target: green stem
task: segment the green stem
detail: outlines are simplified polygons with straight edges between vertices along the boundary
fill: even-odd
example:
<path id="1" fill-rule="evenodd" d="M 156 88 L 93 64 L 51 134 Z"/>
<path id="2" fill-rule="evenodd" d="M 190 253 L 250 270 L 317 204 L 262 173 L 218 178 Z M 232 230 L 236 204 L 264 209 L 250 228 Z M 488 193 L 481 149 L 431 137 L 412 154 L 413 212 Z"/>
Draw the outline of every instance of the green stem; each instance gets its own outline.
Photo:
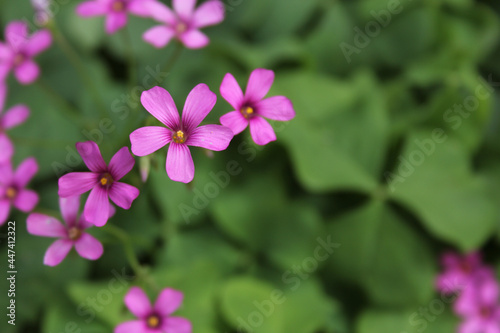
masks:
<path id="1" fill-rule="evenodd" d="M 133 89 L 137 83 L 137 63 L 134 52 L 133 48 L 132 41 L 129 30 L 126 28 L 122 29 L 123 43 L 125 47 L 126 51 L 128 66 L 129 88 L 129 92 Z"/>
<path id="2" fill-rule="evenodd" d="M 171 57 L 165 62 L 161 68 L 160 74 L 167 73 L 168 75 L 174 65 L 177 61 L 182 53 L 183 49 L 184 49 L 181 43 L 177 42 L 175 44 L 175 48 L 173 52 Z M 162 81 L 157 84 L 161 84 L 164 82 Z M 154 87 L 152 86 L 147 89 Z"/>

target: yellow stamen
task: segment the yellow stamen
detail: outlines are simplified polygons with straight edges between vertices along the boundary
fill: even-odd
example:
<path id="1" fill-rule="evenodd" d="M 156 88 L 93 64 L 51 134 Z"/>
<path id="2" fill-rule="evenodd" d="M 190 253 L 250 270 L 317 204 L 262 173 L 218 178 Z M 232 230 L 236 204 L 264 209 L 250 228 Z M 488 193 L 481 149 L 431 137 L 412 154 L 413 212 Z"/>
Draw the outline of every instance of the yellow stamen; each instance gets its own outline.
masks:
<path id="1" fill-rule="evenodd" d="M 112 5 L 112 10 L 118 12 L 124 11 L 125 9 L 125 4 L 121 1 L 114 1 Z"/>
<path id="2" fill-rule="evenodd" d="M 76 227 L 73 227 L 68 230 L 68 236 L 71 240 L 75 241 L 79 239 L 81 237 L 82 233 L 80 229 Z"/>
<path id="3" fill-rule="evenodd" d="M 108 186 L 112 184 L 113 183 L 113 179 L 111 175 L 109 173 L 105 173 L 107 174 L 102 175 L 100 181 L 100 182 L 102 186 Z"/>
<path id="4" fill-rule="evenodd" d="M 240 111 L 242 115 L 246 118 L 250 118 L 254 113 L 254 109 L 252 107 L 246 106 L 248 107 L 243 107 Z"/>
<path id="5" fill-rule="evenodd" d="M 6 191 L 6 197 L 9 199 L 13 199 L 15 198 L 17 194 L 17 190 L 15 188 L 11 187 L 9 187 Z"/>
<path id="6" fill-rule="evenodd" d="M 173 141 L 176 143 L 184 143 L 186 141 L 186 137 L 183 131 L 179 130 L 178 131 L 174 133 L 173 137 Z"/>
<path id="7" fill-rule="evenodd" d="M 152 328 L 156 328 L 159 327 L 160 321 L 159 317 L 155 315 L 152 315 L 147 318 L 147 323 L 148 327 Z"/>

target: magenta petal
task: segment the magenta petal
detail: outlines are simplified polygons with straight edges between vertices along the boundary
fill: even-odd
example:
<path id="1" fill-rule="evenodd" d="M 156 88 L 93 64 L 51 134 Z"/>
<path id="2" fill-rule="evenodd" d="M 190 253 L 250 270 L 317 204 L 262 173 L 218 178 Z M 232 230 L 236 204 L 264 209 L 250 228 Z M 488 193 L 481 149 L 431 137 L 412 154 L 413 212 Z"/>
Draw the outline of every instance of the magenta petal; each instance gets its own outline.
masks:
<path id="1" fill-rule="evenodd" d="M 133 321 L 128 321 L 120 324 L 114 329 L 114 333 L 151 333 L 151 332 L 147 327 L 145 323 L 141 320 L 137 320 Z"/>
<path id="2" fill-rule="evenodd" d="M 130 134 L 131 148 L 132 152 L 137 156 L 145 156 L 151 154 L 161 148 L 168 144 L 172 139 L 172 132 L 166 128 L 157 126 L 149 126 L 147 127 L 143 127 L 136 130 Z"/>
<path id="3" fill-rule="evenodd" d="M 194 87 L 187 97 L 183 111 L 182 116 L 182 122 L 183 126 L 187 132 L 192 132 L 205 118 L 214 107 L 217 99 L 216 95 L 211 91 L 206 84 L 199 84 L 195 87 Z"/>
<path id="4" fill-rule="evenodd" d="M 68 197 L 80 195 L 90 190 L 98 184 L 98 176 L 100 175 L 90 172 L 74 172 L 65 175 L 60 178 L 58 182 L 59 188 L 58 195 L 61 197 Z"/>
<path id="5" fill-rule="evenodd" d="M 191 49 L 197 49 L 202 48 L 208 45 L 210 40 L 209 39 L 205 34 L 200 31 L 196 29 L 192 29 L 187 31 L 179 36 L 180 41 L 188 48 Z"/>
<path id="6" fill-rule="evenodd" d="M 183 144 L 179 144 L 172 142 L 169 148 L 166 161 L 166 172 L 170 179 L 184 183 L 188 183 L 192 181 L 194 177 L 194 172 L 195 170 L 193 160 L 191 154 L 187 145 Z"/>
<path id="7" fill-rule="evenodd" d="M 242 115 L 240 111 L 232 111 L 222 116 L 220 119 L 221 124 L 231 129 L 234 134 L 236 135 L 242 132 L 248 125 L 249 121 Z"/>
<path id="8" fill-rule="evenodd" d="M 44 29 L 36 32 L 30 37 L 28 41 L 24 47 L 24 51 L 28 56 L 32 57 L 49 48 L 52 42 L 52 36 L 49 30 Z"/>
<path id="9" fill-rule="evenodd" d="M 10 160 L 8 160 L 4 163 L 0 164 L 0 184 L 2 183 L 7 184 L 12 182 L 14 177 L 14 174 L 12 169 L 12 165 Z M 2 188 L 0 185 L 0 192 Z"/>
<path id="10" fill-rule="evenodd" d="M 193 17 L 192 21 L 193 25 L 197 28 L 201 28 L 207 26 L 218 24 L 224 20 L 225 10 L 224 4 L 219 1 L 211 0 L 200 5 L 196 10 Z"/>
<path id="11" fill-rule="evenodd" d="M 227 73 L 224 78 L 221 84 L 220 88 L 220 92 L 223 98 L 236 110 L 240 110 L 244 101 L 244 96 L 242 91 L 238 83 L 232 74 Z"/>
<path id="12" fill-rule="evenodd" d="M 174 102 L 171 96 L 168 91 L 163 88 L 156 86 L 149 90 L 142 93 L 141 98 L 141 102 L 145 109 L 152 115 L 161 122 L 171 129 L 176 129 L 180 124 L 180 120 L 178 111 Z"/>
<path id="13" fill-rule="evenodd" d="M 10 161 L 14 153 L 14 147 L 11 141 L 5 133 L 0 133 L 0 164 L 6 163 L 6 162 Z"/>
<path id="14" fill-rule="evenodd" d="M 35 191 L 26 189 L 21 189 L 18 193 L 13 203 L 16 208 L 23 212 L 28 212 L 32 211 L 37 204 L 39 200 L 39 196 L 38 195 Z"/>
<path id="15" fill-rule="evenodd" d="M 27 106 L 23 105 L 18 105 L 13 107 L 6 112 L 1 119 L 0 126 L 5 129 L 9 129 L 19 125 L 26 121 L 29 116 L 29 110 Z"/>
<path id="16" fill-rule="evenodd" d="M 11 207 L 9 200 L 4 200 L 0 199 L 0 226 L 4 224 L 6 222 L 10 212 L 10 205 Z"/>
<path id="17" fill-rule="evenodd" d="M 181 306 L 183 299 L 183 293 L 176 290 L 169 288 L 167 288 L 162 290 L 157 299 L 154 306 L 154 310 L 160 315 L 164 317 L 168 316 L 177 310 Z"/>
<path id="18" fill-rule="evenodd" d="M 125 296 L 124 301 L 125 304 L 132 314 L 141 319 L 147 317 L 152 311 L 151 303 L 147 296 L 141 288 L 133 286 L 128 292 Z"/>
<path id="19" fill-rule="evenodd" d="M 467 319 L 459 326 L 458 331 L 458 333 L 473 333 L 484 332 L 483 329 L 484 328 L 482 322 L 479 318 L 469 318 L 471 319 Z"/>
<path id="20" fill-rule="evenodd" d="M 295 117 L 295 112 L 293 108 L 292 102 L 287 98 L 283 96 L 276 96 L 265 99 L 261 101 L 256 104 L 257 113 L 262 116 L 273 120 L 284 121 L 289 121 Z"/>
<path id="21" fill-rule="evenodd" d="M 123 147 L 114 155 L 110 161 L 108 169 L 114 181 L 118 181 L 131 171 L 135 163 L 135 159 L 134 159 L 129 151 L 129 147 Z"/>
<path id="22" fill-rule="evenodd" d="M 65 198 L 59 197 L 59 203 L 61 214 L 64 220 L 68 226 L 75 226 L 78 222 L 77 220 L 79 211 L 80 203 L 80 196 L 74 196 Z"/>
<path id="23" fill-rule="evenodd" d="M 77 6 L 76 10 L 77 14 L 83 17 L 90 17 L 103 15 L 107 14 L 108 10 L 108 5 L 102 1 L 88 1 L 82 3 Z"/>
<path id="24" fill-rule="evenodd" d="M 6 26 L 5 33 L 5 39 L 14 50 L 19 51 L 21 46 L 25 44 L 28 36 L 28 28 L 27 24 L 21 21 L 13 21 Z"/>
<path id="25" fill-rule="evenodd" d="M 112 186 L 109 191 L 109 196 L 112 201 L 118 206 L 124 209 L 130 209 L 132 202 L 137 198 L 139 194 L 139 190 L 135 187 L 131 185 L 125 183 L 119 182 L 114 182 Z"/>
<path id="26" fill-rule="evenodd" d="M 94 172 L 99 173 L 105 172 L 107 168 L 106 164 L 103 159 L 100 150 L 98 146 L 95 142 L 91 141 L 84 142 L 80 142 L 76 143 L 76 148 L 78 152 L 81 156 L 84 162 L 90 171 Z"/>
<path id="27" fill-rule="evenodd" d="M 0 61 L 0 81 L 1 81 L 5 81 L 11 69 L 11 67 L 7 65 L 3 64 Z M 1 82 L 0 83 L 0 85 L 4 86 L 5 85 Z"/>
<path id="28" fill-rule="evenodd" d="M 270 89 L 273 83 L 274 79 L 274 72 L 270 70 L 260 68 L 253 71 L 250 76 L 245 93 L 245 97 L 249 100 L 254 102 L 258 102 L 266 96 Z"/>
<path id="29" fill-rule="evenodd" d="M 190 321 L 184 318 L 178 317 L 169 317 L 164 320 L 162 327 L 163 332 L 187 333 L 191 333 L 192 331 L 192 325 Z"/>
<path id="30" fill-rule="evenodd" d="M 38 65 L 31 60 L 29 59 L 20 65 L 14 68 L 14 72 L 17 79 L 21 84 L 25 85 L 33 83 L 38 77 L 40 72 Z"/>
<path id="31" fill-rule="evenodd" d="M 14 177 L 15 184 L 20 187 L 25 187 L 38 171 L 39 169 L 38 164 L 35 158 L 31 157 L 26 159 L 20 164 L 15 172 Z"/>
<path id="32" fill-rule="evenodd" d="M 127 14 L 124 12 L 112 12 L 107 15 L 105 24 L 106 26 L 106 32 L 109 34 L 113 34 L 117 31 L 124 27 L 127 23 Z"/>
<path id="33" fill-rule="evenodd" d="M 270 142 L 276 140 L 276 136 L 274 131 L 272 127 L 266 120 L 261 117 L 257 116 L 250 119 L 250 132 L 253 139 L 256 144 L 261 145 L 265 145 Z"/>
<path id="34" fill-rule="evenodd" d="M 103 247 L 101 243 L 94 237 L 87 233 L 82 233 L 81 237 L 75 242 L 75 248 L 79 255 L 84 258 L 91 260 L 95 260 L 101 257 L 103 253 Z"/>
<path id="35" fill-rule="evenodd" d="M 174 9 L 177 14 L 178 15 L 185 20 L 189 20 L 193 14 L 194 9 L 196 2 L 196 0 L 173 0 L 173 5 Z"/>
<path id="36" fill-rule="evenodd" d="M 155 0 L 131 0 L 128 5 L 128 11 L 133 14 L 137 16 L 144 17 L 151 17 L 152 15 L 152 7 L 154 10 L 155 4 L 159 3 Z M 153 5 L 153 7 L 150 6 Z"/>
<path id="37" fill-rule="evenodd" d="M 62 262 L 69 252 L 73 246 L 73 242 L 69 240 L 65 239 L 59 239 L 50 245 L 45 254 L 44 259 L 44 264 L 50 266 L 55 266 Z"/>
<path id="38" fill-rule="evenodd" d="M 152 28 L 146 31 L 143 35 L 144 40 L 152 45 L 157 48 L 162 48 L 166 46 L 175 35 L 175 31 L 171 28 L 167 26 L 163 25 L 159 25 Z"/>
<path id="39" fill-rule="evenodd" d="M 187 145 L 200 147 L 215 151 L 225 150 L 228 146 L 234 136 L 233 131 L 229 128 L 225 126 L 217 125 L 205 125 L 196 128 L 191 134 L 188 139 L 186 143 Z"/>
<path id="40" fill-rule="evenodd" d="M 176 15 L 169 7 L 162 3 L 157 1 L 148 2 L 147 6 L 148 6 L 150 12 L 150 16 L 155 20 L 159 22 L 167 24 L 173 26 L 177 24 L 178 19 Z"/>
<path id="41" fill-rule="evenodd" d="M 60 221 L 53 217 L 42 214 L 36 213 L 31 213 L 27 218 L 27 229 L 28 233 L 38 236 L 47 237 L 55 237 L 60 238 L 67 237 L 67 231 Z"/>
<path id="42" fill-rule="evenodd" d="M 92 190 L 88 198 L 84 208 L 84 215 L 86 220 L 90 222 L 99 227 L 101 227 L 105 225 L 109 217 L 109 202 L 108 195 L 107 191 L 100 186 L 95 186 Z"/>

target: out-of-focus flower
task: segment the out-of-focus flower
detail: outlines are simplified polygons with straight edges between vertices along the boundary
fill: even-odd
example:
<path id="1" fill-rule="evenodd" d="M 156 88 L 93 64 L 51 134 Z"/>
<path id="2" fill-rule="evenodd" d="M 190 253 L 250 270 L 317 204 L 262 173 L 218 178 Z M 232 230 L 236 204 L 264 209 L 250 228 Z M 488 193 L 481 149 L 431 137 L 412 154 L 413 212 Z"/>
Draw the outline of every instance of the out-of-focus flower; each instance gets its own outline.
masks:
<path id="1" fill-rule="evenodd" d="M 52 44 L 52 37 L 49 31 L 45 29 L 36 32 L 30 36 L 28 34 L 28 28 L 27 24 L 21 21 L 13 21 L 7 25 L 5 32 L 5 43 L 0 43 L 0 81 L 4 80 L 12 69 L 18 81 L 22 84 L 31 84 L 39 77 L 40 70 L 37 64 L 33 61 L 33 57 L 45 50 Z"/>
<path id="2" fill-rule="evenodd" d="M 150 16 L 149 6 L 158 2 L 155 0 L 91 0 L 79 4 L 76 10 L 78 15 L 83 17 L 106 16 L 105 30 L 108 34 L 112 34 L 126 26 L 128 19 L 128 13 L 143 17 L 147 17 Z"/>
<path id="3" fill-rule="evenodd" d="M 62 262 L 73 246 L 81 257 L 91 260 L 95 260 L 101 257 L 103 250 L 103 246 L 99 241 L 89 234 L 84 231 L 93 225 L 78 215 L 80 204 L 80 196 L 73 196 L 75 197 L 60 198 L 59 203 L 62 217 L 65 222 L 65 225 L 53 217 L 37 213 L 30 214 L 27 219 L 27 229 L 30 234 L 45 237 L 50 237 L 59 238 L 47 250 L 44 257 L 44 264 L 50 266 L 55 266 Z"/>
<path id="4" fill-rule="evenodd" d="M 287 98 L 283 96 L 276 96 L 264 99 L 271 87 L 274 80 L 274 71 L 263 69 L 256 69 L 251 74 L 244 94 L 233 75 L 229 73 L 225 76 L 221 85 L 220 90 L 222 96 L 235 110 L 223 115 L 220 119 L 221 124 L 228 127 L 233 131 L 235 135 L 241 133 L 249 124 L 251 136 L 256 144 L 263 145 L 276 140 L 276 136 L 272 127 L 264 118 L 280 121 L 289 121 L 295 117 L 295 112 L 291 101 Z"/>
<path id="5" fill-rule="evenodd" d="M 22 162 L 14 172 L 10 161 L 0 165 L 0 225 L 4 224 L 9 216 L 10 210 L 12 205 L 16 208 L 23 212 L 30 212 L 37 204 L 39 200 L 38 194 L 32 190 L 26 189 L 26 186 L 33 177 L 38 171 L 38 164 L 34 158 L 28 158 Z"/>
<path id="6" fill-rule="evenodd" d="M 11 108 L 2 114 L 3 109 L 5 104 L 6 96 L 6 86 L 0 82 L 0 164 L 8 162 L 12 157 L 14 152 L 14 148 L 12 143 L 6 133 L 6 130 L 10 129 L 19 125 L 23 123 L 29 116 L 29 110 L 27 106 L 23 105 L 17 105 Z"/>
<path id="7" fill-rule="evenodd" d="M 31 0 L 31 3 L 35 11 L 35 13 L 36 23 L 40 25 L 45 25 L 49 22 L 53 15 L 53 14 L 50 9 L 51 0 Z"/>
<path id="8" fill-rule="evenodd" d="M 165 5 L 160 3 L 150 5 L 151 16 L 163 25 L 153 27 L 144 33 L 143 39 L 147 42 L 158 48 L 162 48 L 168 44 L 172 38 L 176 38 L 188 48 L 193 49 L 198 49 L 204 47 L 209 44 L 209 38 L 198 29 L 217 24 L 224 20 L 225 13 L 224 4 L 217 0 L 211 0 L 204 3 L 195 9 L 196 0 L 173 0 L 173 5 L 174 11 Z"/>
<path id="9" fill-rule="evenodd" d="M 181 292 L 168 288 L 163 289 L 159 295 L 154 305 L 152 305 L 143 290 L 138 287 L 132 287 L 126 295 L 124 301 L 129 310 L 138 318 L 138 320 L 128 321 L 120 324 L 115 328 L 114 333 L 192 333 L 192 325 L 186 318 L 171 316 L 180 306 L 183 300 L 183 295 Z"/>
<path id="10" fill-rule="evenodd" d="M 465 287 L 470 284 L 470 282 L 478 271 L 483 268 L 483 265 L 480 254 L 476 252 L 468 254 L 463 257 L 455 253 L 449 252 L 442 255 L 442 264 L 444 271 L 436 278 L 436 286 L 438 290 L 447 293 L 459 292 Z"/>
<path id="11" fill-rule="evenodd" d="M 188 183 L 193 180 L 195 170 L 193 160 L 188 146 L 196 146 L 216 151 L 220 151 L 227 148 L 234 135 L 229 128 L 219 125 L 210 125 L 198 126 L 214 107 L 217 97 L 205 84 L 199 84 L 191 91 L 186 100 L 181 119 L 170 93 L 161 87 L 156 87 L 144 92 L 141 97 L 141 102 L 147 111 L 167 127 L 149 126 L 140 128 L 131 133 L 130 138 L 132 145 L 132 152 L 138 156 L 145 156 L 150 154 L 170 143 L 166 161 L 166 171 L 171 180 Z"/>
<path id="12" fill-rule="evenodd" d="M 88 141 L 76 143 L 76 148 L 91 172 L 73 172 L 62 176 L 59 180 L 59 196 L 64 197 L 69 197 L 79 195 L 91 190 L 90 194 L 85 205 L 84 214 L 85 219 L 99 227 L 105 225 L 109 217 L 109 198 L 118 206 L 124 209 L 130 209 L 132 202 L 139 196 L 139 191 L 136 187 L 118 181 L 133 169 L 135 162 L 127 147 L 122 148 L 112 157 L 108 167 L 103 159 L 98 146 L 95 142 Z"/>

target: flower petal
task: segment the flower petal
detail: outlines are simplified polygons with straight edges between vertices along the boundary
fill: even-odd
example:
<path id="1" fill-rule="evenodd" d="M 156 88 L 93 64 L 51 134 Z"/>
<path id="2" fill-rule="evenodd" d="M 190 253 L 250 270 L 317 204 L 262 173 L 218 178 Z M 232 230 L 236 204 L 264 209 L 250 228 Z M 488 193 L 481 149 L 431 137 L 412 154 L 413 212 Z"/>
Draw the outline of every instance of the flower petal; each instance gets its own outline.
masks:
<path id="1" fill-rule="evenodd" d="M 114 329 L 114 333 L 150 333 L 150 331 L 142 320 L 136 320 L 134 321 L 130 321 L 124 322 L 120 324 Z"/>
<path id="2" fill-rule="evenodd" d="M 0 183 L 9 184 L 13 181 L 14 177 L 14 173 L 12 169 L 12 165 L 10 160 L 8 160 L 4 163 L 0 164 Z"/>
<path id="3" fill-rule="evenodd" d="M 289 121 L 295 117 L 295 113 L 292 102 L 287 98 L 283 96 L 274 96 L 261 101 L 256 104 L 257 113 L 262 116 L 273 120 L 284 121 Z"/>
<path id="4" fill-rule="evenodd" d="M 140 288 L 134 286 L 129 290 L 125 296 L 124 301 L 125 304 L 132 314 L 139 318 L 144 318 L 151 313 L 152 309 L 150 301 L 144 291 Z"/>
<path id="5" fill-rule="evenodd" d="M 99 227 L 101 227 L 105 225 L 109 217 L 109 203 L 108 194 L 106 190 L 100 186 L 95 186 L 92 190 L 88 198 L 84 208 L 84 214 L 86 221 L 90 222 Z"/>
<path id="6" fill-rule="evenodd" d="M 168 127 L 173 130 L 178 128 L 180 124 L 179 114 L 175 104 L 169 92 L 163 88 L 156 86 L 149 90 L 142 93 L 141 98 L 141 102 L 145 109 L 152 115 L 161 122 Z"/>
<path id="7" fill-rule="evenodd" d="M 77 14 L 83 17 L 90 17 L 103 15 L 107 14 L 108 10 L 108 5 L 101 1 L 87 1 L 78 5 L 76 9 Z"/>
<path id="8" fill-rule="evenodd" d="M 39 169 L 37 161 L 34 157 L 29 157 L 31 158 L 27 158 L 20 164 L 15 172 L 14 177 L 15 184 L 19 187 L 25 187 L 38 171 Z"/>
<path id="9" fill-rule="evenodd" d="M 225 9 L 224 4 L 219 1 L 211 0 L 200 5 L 195 11 L 193 16 L 192 23 L 196 28 L 201 28 L 207 26 L 218 24 L 224 20 L 225 13 Z"/>
<path id="10" fill-rule="evenodd" d="M 243 104 L 244 100 L 244 96 L 242 91 L 238 83 L 232 74 L 227 73 L 224 78 L 221 84 L 220 88 L 220 92 L 223 98 L 236 110 L 240 110 Z"/>
<path id="11" fill-rule="evenodd" d="M 152 4 L 154 9 L 156 6 L 154 5 L 159 3 L 155 0 L 131 0 L 129 3 L 127 8 L 129 12 L 137 16 L 144 17 L 152 17 L 151 6 Z"/>
<path id="12" fill-rule="evenodd" d="M 123 147 L 114 155 L 110 161 L 108 169 L 114 181 L 118 181 L 131 171 L 135 164 L 135 160 L 132 156 L 130 152 L 128 147 Z"/>
<path id="13" fill-rule="evenodd" d="M 14 153 L 14 147 L 11 141 L 5 133 L 0 133 L 0 164 L 6 163 L 6 162 L 10 161 Z"/>
<path id="14" fill-rule="evenodd" d="M 184 318 L 178 317 L 169 317 L 164 320 L 162 327 L 163 332 L 187 333 L 191 333 L 192 331 L 192 325 L 190 321 Z"/>
<path id="15" fill-rule="evenodd" d="M 109 34 L 113 34 L 117 31 L 126 26 L 127 22 L 127 14 L 124 12 L 114 12 L 107 15 L 105 24 L 106 26 L 106 32 Z"/>
<path id="16" fill-rule="evenodd" d="M 182 121 L 183 129 L 190 133 L 200 124 L 214 107 L 217 99 L 216 94 L 211 91 L 206 84 L 199 84 L 195 87 L 194 87 L 187 97 L 184 107 L 182 115 Z"/>
<path id="17" fill-rule="evenodd" d="M 225 126 L 219 125 L 205 125 L 196 128 L 189 137 L 186 143 L 187 145 L 200 147 L 215 151 L 225 150 L 228 146 L 234 136 L 233 131 L 229 128 Z"/>
<path id="18" fill-rule="evenodd" d="M 135 187 L 131 185 L 125 183 L 119 182 L 114 182 L 112 186 L 109 191 L 109 196 L 112 201 L 118 206 L 124 209 L 130 209 L 132 202 L 137 198 L 139 194 L 139 190 Z"/>
<path id="19" fill-rule="evenodd" d="M 40 70 L 37 64 L 30 59 L 25 61 L 20 65 L 14 68 L 14 72 L 17 79 L 21 84 L 26 85 L 33 83 L 38 77 L 40 72 Z"/>
<path id="20" fill-rule="evenodd" d="M 74 226 L 77 224 L 78 220 L 77 221 L 79 211 L 80 203 L 80 196 L 79 195 L 75 196 L 63 198 L 61 196 L 59 199 L 59 203 L 61 214 L 64 220 L 68 226 Z"/>
<path id="21" fill-rule="evenodd" d="M 89 191 L 93 188 L 98 184 L 98 174 L 90 172 L 74 172 L 65 175 L 59 178 L 58 182 L 59 188 L 58 195 L 61 197 L 68 197 L 80 195 Z"/>
<path id="22" fill-rule="evenodd" d="M 471 318 L 466 320 L 460 325 L 458 329 L 458 333 L 474 333 L 483 332 L 483 327 L 484 329 L 482 322 L 479 318 Z"/>
<path id="23" fill-rule="evenodd" d="M 134 155 L 139 156 L 145 156 L 151 154 L 168 144 L 172 139 L 172 132 L 166 128 L 157 126 L 150 126 L 146 127 L 143 127 L 136 130 L 130 134 L 131 148 Z"/>
<path id="24" fill-rule="evenodd" d="M 261 145 L 265 145 L 270 142 L 276 140 L 276 136 L 274 131 L 271 125 L 264 119 L 261 117 L 257 116 L 250 119 L 250 132 L 253 139 L 256 144 Z"/>
<path id="25" fill-rule="evenodd" d="M 178 15 L 183 19 L 185 20 L 189 20 L 193 14 L 194 9 L 196 2 L 196 0 L 173 0 L 173 6 L 176 13 Z"/>
<path id="26" fill-rule="evenodd" d="M 192 181 L 194 177 L 194 172 L 195 170 L 193 160 L 191 154 L 187 145 L 183 144 L 179 144 L 172 142 L 169 147 L 166 162 L 166 172 L 170 179 L 184 183 L 188 183 Z"/>
<path id="27" fill-rule="evenodd" d="M 223 115 L 220 119 L 220 123 L 225 126 L 231 129 L 234 134 L 236 135 L 242 132 L 248 125 L 249 121 L 242 115 L 240 111 L 233 111 Z"/>
<path id="28" fill-rule="evenodd" d="M 27 39 L 28 35 L 28 28 L 27 24 L 21 21 L 13 21 L 6 26 L 5 33 L 5 39 L 13 49 L 18 51 L 25 43 Z"/>
<path id="29" fill-rule="evenodd" d="M 28 212 L 32 211 L 37 204 L 39 200 L 39 196 L 38 195 L 35 191 L 27 189 L 21 189 L 17 194 L 17 195 L 14 200 L 13 205 L 18 209 L 23 212 Z"/>
<path id="30" fill-rule="evenodd" d="M 274 79 L 274 72 L 270 70 L 260 68 L 253 71 L 250 76 L 247 86 L 245 94 L 246 99 L 255 103 L 261 100 L 266 96 L 270 89 L 273 83 Z"/>
<path id="31" fill-rule="evenodd" d="M 102 256 L 103 252 L 103 247 L 101 243 L 94 237 L 87 233 L 83 233 L 80 237 L 75 243 L 75 248 L 79 255 L 84 258 L 91 260 L 96 260 Z"/>
<path id="32" fill-rule="evenodd" d="M 197 49 L 202 48 L 208 45 L 210 41 L 208 37 L 203 33 L 200 31 L 196 29 L 190 29 L 184 33 L 179 36 L 180 41 L 188 48 L 191 49 Z"/>
<path id="33" fill-rule="evenodd" d="M 10 203 L 9 200 L 4 200 L 0 199 L 0 226 L 4 224 L 7 220 L 9 216 L 11 203 L 10 205 Z"/>
<path id="34" fill-rule="evenodd" d="M 16 105 L 7 111 L 1 119 L 0 125 L 5 129 L 9 129 L 24 123 L 29 116 L 30 113 L 28 107 L 24 105 Z"/>
<path id="35" fill-rule="evenodd" d="M 44 259 L 44 264 L 50 266 L 55 266 L 62 262 L 67 255 L 71 249 L 73 245 L 73 241 L 66 239 L 59 239 L 50 245 L 45 254 Z"/>
<path id="36" fill-rule="evenodd" d="M 183 293 L 176 290 L 169 288 L 167 288 L 162 290 L 157 299 L 154 305 L 154 310 L 160 315 L 164 317 L 171 315 L 174 312 L 181 306 L 183 299 Z"/>
<path id="37" fill-rule="evenodd" d="M 107 169 L 106 163 L 104 161 L 99 148 L 95 142 L 91 141 L 84 142 L 80 142 L 76 143 L 76 148 L 89 170 L 93 172 L 100 173 L 105 172 Z"/>
<path id="38" fill-rule="evenodd" d="M 31 36 L 23 48 L 26 55 L 32 57 L 40 53 L 49 48 L 52 42 L 52 36 L 49 30 L 45 29 L 36 32 Z"/>
<path id="39" fill-rule="evenodd" d="M 147 6 L 150 12 L 150 16 L 155 20 L 159 22 L 167 24 L 171 26 L 175 26 L 178 20 L 176 15 L 169 7 L 162 3 L 157 1 L 147 2 Z"/>
<path id="40" fill-rule="evenodd" d="M 47 237 L 56 237 L 61 238 L 67 236 L 67 230 L 61 222 L 55 218 L 47 215 L 36 213 L 31 213 L 27 218 L 27 229 L 28 233 L 38 236 Z"/>
<path id="41" fill-rule="evenodd" d="M 167 26 L 163 25 L 159 25 L 152 28 L 146 31 L 143 35 L 143 40 L 157 48 L 162 48 L 166 46 L 175 35 L 175 31 L 171 28 Z"/>

